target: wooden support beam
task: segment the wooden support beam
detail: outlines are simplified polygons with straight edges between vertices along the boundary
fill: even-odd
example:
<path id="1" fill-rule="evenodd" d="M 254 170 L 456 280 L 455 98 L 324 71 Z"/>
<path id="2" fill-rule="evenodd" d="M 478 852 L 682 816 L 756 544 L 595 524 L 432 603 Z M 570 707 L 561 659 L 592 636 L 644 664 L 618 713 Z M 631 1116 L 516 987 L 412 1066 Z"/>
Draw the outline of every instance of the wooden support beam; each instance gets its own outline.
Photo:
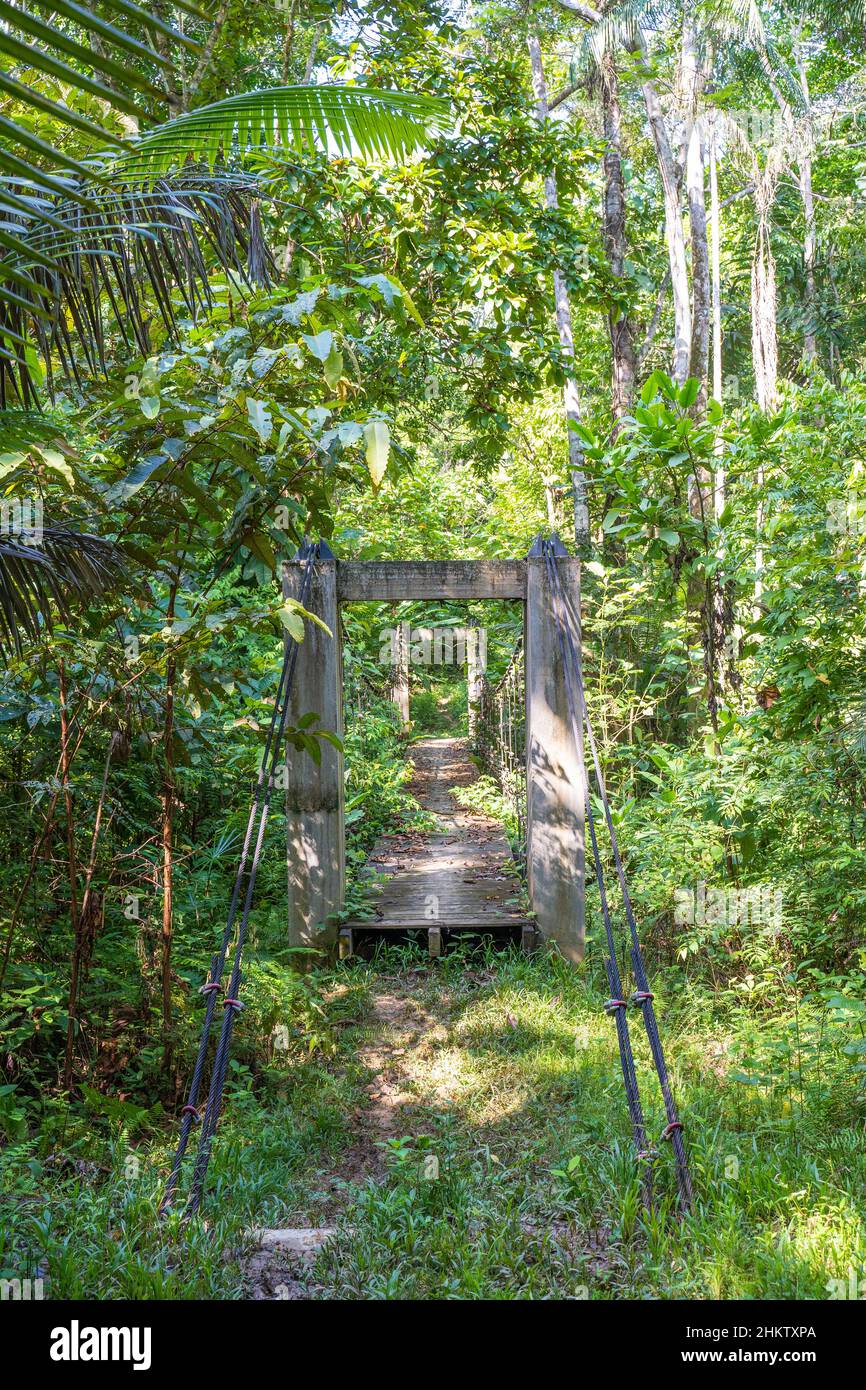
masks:
<path id="1" fill-rule="evenodd" d="M 535 932 L 534 923 L 527 923 L 527 919 L 518 913 L 512 917 L 494 914 L 470 918 L 463 915 L 453 915 L 449 912 L 445 925 L 448 932 L 485 933 L 505 932 L 514 933 L 518 927 L 523 931 L 528 924 Z M 429 918 L 394 915 L 387 918 L 354 919 L 348 924 L 354 932 L 406 932 L 423 931 L 429 933 L 431 926 Z"/>
<path id="2" fill-rule="evenodd" d="M 337 562 L 338 599 L 340 603 L 379 601 L 391 602 L 428 600 L 523 599 L 526 585 L 526 564 L 523 560 L 481 561 L 425 561 Z"/>
<path id="3" fill-rule="evenodd" d="M 345 887 L 344 780 L 343 755 L 324 739 L 321 743 L 321 762 L 318 766 L 306 751 L 287 748 L 286 807 L 290 945 L 333 951 L 337 935 L 336 914 L 342 909 Z M 330 634 L 311 622 L 306 624 L 304 640 L 300 643 L 288 719 L 295 725 L 304 714 L 316 712 L 321 727 L 342 736 L 342 668 L 335 560 L 318 560 L 305 606 L 330 628 Z M 299 599 L 304 563 L 294 562 L 283 565 L 283 587 L 285 596 Z"/>
<path id="4" fill-rule="evenodd" d="M 541 937 L 554 942 L 566 958 L 576 963 L 582 958 L 584 938 L 584 785 L 582 738 L 576 748 L 569 715 L 564 668 L 544 558 L 531 556 L 527 560 L 525 642 L 527 797 L 527 866 L 530 899 Z M 576 639 L 579 643 L 580 561 L 563 556 L 558 562 L 559 579 L 577 624 Z"/>
<path id="5" fill-rule="evenodd" d="M 477 627 L 468 627 L 467 632 L 467 678 L 468 724 L 470 743 L 474 747 L 477 734 L 479 712 L 485 679 L 487 654 L 486 633 Z"/>
<path id="6" fill-rule="evenodd" d="M 409 622 L 400 622 L 394 632 L 394 663 L 392 673 L 392 700 L 397 708 L 402 729 L 407 731 L 410 721 L 410 686 L 409 675 L 411 630 Z"/>

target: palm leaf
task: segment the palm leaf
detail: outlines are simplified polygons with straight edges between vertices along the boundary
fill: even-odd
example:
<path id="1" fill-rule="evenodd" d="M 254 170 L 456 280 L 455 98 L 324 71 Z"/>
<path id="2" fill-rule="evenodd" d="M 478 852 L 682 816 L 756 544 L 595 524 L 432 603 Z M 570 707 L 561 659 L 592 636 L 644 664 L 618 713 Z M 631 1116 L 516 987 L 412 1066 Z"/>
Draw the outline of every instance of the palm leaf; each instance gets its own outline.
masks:
<path id="1" fill-rule="evenodd" d="M 94 47 L 88 47 L 74 39 L 54 25 L 47 24 L 27 11 L 4 0 L 0 0 L 0 17 L 46 46 L 57 49 L 65 56 L 123 82 L 124 86 L 135 85 L 146 91 L 156 91 L 149 79 L 134 68 L 125 66 L 120 57 L 115 58 Z M 170 66 L 169 60 L 158 56 L 153 50 L 111 25 L 107 25 L 90 11 L 79 8 L 79 14 L 75 17 L 96 39 L 110 36 L 113 47 L 130 53 L 164 67 Z M 62 9 L 59 5 L 50 8 Z"/>
<path id="2" fill-rule="evenodd" d="M 193 318 L 210 305 L 210 269 L 215 265 L 244 277 L 252 246 L 257 278 L 266 280 L 273 264 L 252 221 L 251 200 L 256 187 L 248 176 L 190 168 L 171 179 L 160 179 L 151 184 L 103 183 L 90 191 L 90 205 L 84 208 L 69 200 L 51 202 L 32 194 L 24 208 L 15 209 L 21 229 L 14 238 L 0 231 L 0 242 L 14 242 L 2 263 L 3 271 L 18 274 L 15 292 L 0 284 L 0 408 L 16 399 L 27 405 L 37 405 L 37 383 L 20 353 L 11 353 L 3 360 L 3 339 L 24 349 L 31 341 L 38 346 L 49 374 L 58 358 L 65 373 L 80 381 L 76 354 L 80 351 L 89 372 L 105 371 L 106 318 L 112 319 L 130 353 L 147 356 L 150 350 L 149 321 L 151 301 L 169 332 L 176 333 L 176 304 Z"/>
<path id="3" fill-rule="evenodd" d="M 103 0 L 111 19 L 74 0 L 29 0 L 29 8 L 0 0 L 0 55 L 15 64 L 15 74 L 0 70 L 0 91 L 17 106 L 40 111 L 88 138 L 98 155 L 89 158 L 55 147 L 22 121 L 0 114 L 0 318 L 0 405 L 38 406 L 32 343 L 42 352 L 49 376 L 58 358 L 65 372 L 78 379 L 77 348 L 90 371 L 105 369 L 104 314 L 111 315 L 130 349 L 149 351 L 147 296 L 170 333 L 175 329 L 175 304 L 181 301 L 192 316 L 209 301 L 208 275 L 214 264 L 243 273 L 246 261 L 255 280 L 267 281 L 271 267 L 256 211 L 251 220 L 250 203 L 256 187 L 228 170 L 251 150 L 322 149 L 337 153 L 399 158 L 425 142 L 444 123 L 444 107 L 431 98 L 361 88 L 289 87 L 242 95 L 183 115 L 127 143 L 26 81 L 30 71 L 148 123 L 142 101 L 165 100 L 153 77 L 171 64 L 164 51 L 166 39 L 199 53 L 200 45 L 132 0 Z M 194 0 L 180 0 L 178 8 L 202 20 L 210 17 Z M 160 53 L 151 45 L 160 36 Z"/>
<path id="4" fill-rule="evenodd" d="M 29 342 L 38 344 L 49 374 L 58 357 L 66 374 L 79 379 L 70 322 L 89 372 L 105 370 L 104 315 L 109 312 L 129 348 L 146 355 L 150 345 L 143 299 L 148 291 L 168 332 L 175 332 L 174 298 L 178 294 L 191 317 L 209 304 L 209 269 L 215 264 L 266 283 L 272 267 L 262 240 L 258 213 L 249 207 L 258 189 L 252 177 L 226 167 L 251 151 L 311 149 L 400 159 L 445 126 L 447 109 L 439 100 L 425 96 L 349 87 L 283 87 L 228 99 L 177 118 L 136 140 L 131 154 L 106 155 L 92 168 L 74 167 L 64 176 L 35 171 L 30 179 L 25 161 L 0 154 L 20 176 L 0 190 L 0 382 L 0 409 L 13 399 L 26 406 L 37 404 L 37 384 L 25 358 Z"/>
<path id="5" fill-rule="evenodd" d="M 182 115 L 136 139 L 133 153 L 115 160 L 115 169 L 130 177 L 152 176 L 174 170 L 190 159 L 210 166 L 252 153 L 277 149 L 324 150 L 330 153 L 403 159 L 408 152 L 422 147 L 447 126 L 447 104 L 430 96 L 351 86 L 285 86 L 234 96 Z"/>
<path id="6" fill-rule="evenodd" d="M 51 632 L 55 616 L 70 622 L 76 605 L 89 603 L 117 585 L 121 572 L 121 555 L 113 544 L 95 535 L 75 531 L 63 526 L 44 527 L 38 547 L 26 539 L 0 535 L 0 654 L 5 658 L 22 653 L 26 644 L 37 640 Z"/>

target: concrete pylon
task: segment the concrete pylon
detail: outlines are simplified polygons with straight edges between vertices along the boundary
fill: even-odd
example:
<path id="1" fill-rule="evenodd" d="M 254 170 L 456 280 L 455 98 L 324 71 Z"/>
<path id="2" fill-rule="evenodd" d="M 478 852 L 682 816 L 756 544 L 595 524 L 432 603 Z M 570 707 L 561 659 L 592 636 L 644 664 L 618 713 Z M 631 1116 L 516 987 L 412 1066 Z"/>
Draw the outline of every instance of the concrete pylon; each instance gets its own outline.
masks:
<path id="1" fill-rule="evenodd" d="M 321 763 L 317 765 L 308 752 L 287 747 L 286 793 L 289 943 L 293 946 L 313 947 L 330 952 L 337 942 L 336 915 L 343 906 L 345 887 L 345 807 L 343 754 L 326 741 L 320 741 Z M 309 621 L 299 647 L 288 717 L 292 725 L 310 711 L 318 715 L 320 726 L 343 737 L 342 668 L 336 561 L 326 546 L 314 567 L 309 595 L 304 606 L 327 625 L 329 633 Z M 283 595 L 300 600 L 305 561 L 297 560 L 283 566 Z"/>
<path id="2" fill-rule="evenodd" d="M 527 558 L 525 645 L 527 817 L 527 871 L 530 900 L 542 936 L 554 942 L 565 957 L 575 963 L 582 958 L 584 942 L 585 865 L 584 860 L 585 779 L 582 737 L 575 743 L 565 683 L 565 673 L 546 564 L 537 542 Z M 568 556 L 557 537 L 557 568 L 578 649 L 580 641 L 580 562 Z"/>

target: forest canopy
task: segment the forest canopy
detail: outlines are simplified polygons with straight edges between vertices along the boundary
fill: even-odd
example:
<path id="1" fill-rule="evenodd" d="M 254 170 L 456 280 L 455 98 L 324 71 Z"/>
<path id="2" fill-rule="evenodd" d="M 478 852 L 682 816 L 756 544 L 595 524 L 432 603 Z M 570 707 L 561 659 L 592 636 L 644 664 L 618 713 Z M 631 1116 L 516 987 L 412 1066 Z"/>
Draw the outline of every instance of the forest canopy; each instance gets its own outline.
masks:
<path id="1" fill-rule="evenodd" d="M 155 4 L 0 0 L 0 990 L 0 1163 L 11 1214 L 0 1277 L 48 1277 L 55 1296 L 177 1298 L 179 1277 L 150 1226 L 196 1054 L 202 983 L 222 929 L 286 641 L 306 642 L 313 619 L 280 578 L 306 539 L 322 540 L 340 560 L 512 560 L 553 532 L 580 561 L 583 674 L 644 947 L 674 1037 L 672 1066 L 691 1113 L 700 1209 L 691 1235 L 641 1227 L 622 1114 L 571 1068 L 580 1034 L 589 1077 L 619 1075 L 606 1019 L 603 917 L 588 867 L 585 960 L 571 971 L 558 959 L 444 958 L 438 978 L 467 993 L 455 1035 L 469 1049 L 503 999 L 510 1059 L 490 1090 L 525 1097 L 518 1121 L 546 1136 L 522 1168 L 476 1073 L 461 1189 L 435 1199 L 418 1249 L 378 1203 L 383 1182 L 405 1203 L 415 1160 L 448 1129 L 379 1136 L 386 1157 L 345 1217 L 357 1236 L 316 1269 L 326 1296 L 490 1297 L 506 1264 L 515 1297 L 573 1296 L 574 1268 L 522 1258 L 538 1222 L 572 1221 L 616 1251 L 588 1297 L 827 1297 L 828 1281 L 863 1275 L 866 830 L 866 627 L 866 205 L 864 9 L 859 0 L 465 3 L 454 0 L 202 0 Z M 320 1225 L 315 1172 L 351 1144 L 361 1085 L 347 1031 L 365 1018 L 378 970 L 418 970 L 408 946 L 350 966 L 294 950 L 288 939 L 283 786 L 274 797 L 243 974 L 249 1007 L 236 1026 L 227 1118 L 212 1161 L 225 1202 L 218 1269 L 203 1242 L 188 1268 L 193 1297 L 236 1297 L 250 1275 L 231 1243 L 247 1226 Z M 346 797 L 347 914 L 369 908 L 368 857 L 381 836 L 430 833 L 430 813 L 412 798 L 413 740 L 471 734 L 466 670 L 412 669 L 409 727 L 396 716 L 383 631 L 485 628 L 491 690 L 516 670 L 520 605 L 404 601 L 343 609 L 344 729 L 311 712 L 287 730 L 290 749 L 315 763 L 339 752 Z M 518 862 L 522 826 L 502 777 L 476 749 L 480 810 L 503 823 Z M 453 1207 L 465 1242 L 481 1228 L 471 1272 L 445 1232 Z M 502 1256 L 494 1232 L 515 1203 L 526 1218 Z M 481 1141 L 500 1183 L 475 1202 Z M 543 1169 L 547 1207 L 519 1206 Z M 748 1181 L 724 1167 L 749 1149 Z"/>

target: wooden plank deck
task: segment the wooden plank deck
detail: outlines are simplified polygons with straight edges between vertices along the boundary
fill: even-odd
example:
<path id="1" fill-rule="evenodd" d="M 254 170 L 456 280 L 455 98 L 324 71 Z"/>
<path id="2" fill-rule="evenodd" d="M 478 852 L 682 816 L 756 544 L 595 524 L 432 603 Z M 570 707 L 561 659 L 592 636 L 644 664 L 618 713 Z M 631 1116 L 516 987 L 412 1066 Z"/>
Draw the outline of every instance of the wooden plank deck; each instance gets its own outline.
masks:
<path id="1" fill-rule="evenodd" d="M 461 808 L 449 789 L 468 785 L 479 776 L 469 758 L 465 739 L 429 738 L 412 745 L 411 756 L 415 769 L 409 788 L 422 807 L 435 813 L 442 827 L 439 831 L 384 835 L 377 842 L 369 858 L 370 869 L 389 876 L 375 897 L 373 917 L 349 922 L 343 930 L 402 930 L 481 931 L 532 926 L 518 902 L 520 889 L 507 839 L 500 825 L 488 817 Z"/>

